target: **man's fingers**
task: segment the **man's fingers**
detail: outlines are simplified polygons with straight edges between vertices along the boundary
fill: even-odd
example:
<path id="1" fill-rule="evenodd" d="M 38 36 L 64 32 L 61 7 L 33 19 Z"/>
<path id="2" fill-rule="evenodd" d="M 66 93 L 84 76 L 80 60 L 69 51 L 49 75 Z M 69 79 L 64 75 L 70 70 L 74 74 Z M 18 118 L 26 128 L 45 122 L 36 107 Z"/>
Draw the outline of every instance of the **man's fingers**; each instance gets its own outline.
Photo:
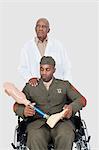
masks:
<path id="1" fill-rule="evenodd" d="M 69 119 L 71 117 L 72 113 L 70 110 L 67 114 L 67 118 Z"/>
<path id="2" fill-rule="evenodd" d="M 65 104 L 63 108 L 63 110 L 67 108 L 69 106 Z"/>
<path id="3" fill-rule="evenodd" d="M 37 78 L 31 78 L 29 81 L 29 83 L 30 85 L 35 87 L 36 85 L 37 87 L 38 83 L 39 79 Z"/>
<path id="4" fill-rule="evenodd" d="M 26 117 L 29 116 L 33 116 L 35 114 L 35 110 L 30 107 L 31 106 L 26 106 L 24 110 L 24 114 Z"/>
<path id="5" fill-rule="evenodd" d="M 39 84 L 36 83 L 28 83 L 32 86 L 35 87 Z"/>
<path id="6" fill-rule="evenodd" d="M 28 83 L 32 86 L 37 86 L 37 83 L 31 82 Z"/>
<path id="7" fill-rule="evenodd" d="M 33 116 L 35 114 L 34 110 L 33 112 L 27 112 L 26 114 L 29 116 Z"/>
<path id="8" fill-rule="evenodd" d="M 65 111 L 64 116 L 64 117 L 69 119 L 72 115 L 72 106 L 70 105 L 64 105 L 63 109 L 67 109 L 67 111 Z"/>

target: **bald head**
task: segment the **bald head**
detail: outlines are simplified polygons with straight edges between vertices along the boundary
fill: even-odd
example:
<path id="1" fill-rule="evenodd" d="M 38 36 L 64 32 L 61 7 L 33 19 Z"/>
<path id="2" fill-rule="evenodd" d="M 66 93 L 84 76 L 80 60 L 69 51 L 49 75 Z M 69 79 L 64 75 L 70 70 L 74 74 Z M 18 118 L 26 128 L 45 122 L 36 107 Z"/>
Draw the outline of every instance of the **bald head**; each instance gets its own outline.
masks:
<path id="1" fill-rule="evenodd" d="M 37 24 L 42 21 L 43 22 L 47 25 L 46 26 L 50 27 L 49 26 L 49 21 L 45 18 L 39 18 L 36 23 Z"/>

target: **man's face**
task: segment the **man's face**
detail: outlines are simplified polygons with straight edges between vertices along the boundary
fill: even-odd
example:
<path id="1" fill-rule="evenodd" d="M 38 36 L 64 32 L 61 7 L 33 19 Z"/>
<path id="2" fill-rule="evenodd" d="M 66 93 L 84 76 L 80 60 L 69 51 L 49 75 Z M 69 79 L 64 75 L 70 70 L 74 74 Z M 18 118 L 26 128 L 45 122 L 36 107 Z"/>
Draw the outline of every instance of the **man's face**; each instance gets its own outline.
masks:
<path id="1" fill-rule="evenodd" d="M 55 71 L 55 70 L 54 66 L 46 64 L 42 65 L 40 65 L 40 72 L 41 78 L 44 82 L 48 82 L 52 79 L 53 75 L 53 74 Z"/>
<path id="2" fill-rule="evenodd" d="M 38 39 L 42 41 L 43 42 L 45 38 L 46 40 L 47 34 L 48 33 L 50 29 L 49 30 L 49 25 L 47 21 L 43 19 L 41 19 L 37 21 L 35 29 Z"/>

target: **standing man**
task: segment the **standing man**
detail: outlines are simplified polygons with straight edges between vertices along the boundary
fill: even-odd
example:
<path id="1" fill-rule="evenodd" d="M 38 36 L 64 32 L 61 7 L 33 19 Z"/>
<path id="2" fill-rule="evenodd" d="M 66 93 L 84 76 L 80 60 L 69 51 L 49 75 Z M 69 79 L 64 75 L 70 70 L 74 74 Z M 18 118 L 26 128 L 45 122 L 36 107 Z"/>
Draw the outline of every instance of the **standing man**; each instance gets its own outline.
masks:
<path id="1" fill-rule="evenodd" d="M 35 112 L 30 106 L 26 106 L 19 104 L 15 103 L 14 108 L 15 113 L 23 118 L 27 119 L 32 118 L 31 123 L 28 124 L 27 129 L 27 145 L 30 150 L 48 150 L 47 146 L 51 139 L 52 139 L 55 147 L 55 150 L 71 150 L 73 145 L 73 143 L 75 136 L 75 127 L 72 122 L 71 119 L 75 114 L 78 110 L 82 109 L 86 104 L 86 100 L 73 86 L 69 81 L 65 81 L 57 79 L 55 79 L 53 75 L 55 72 L 55 62 L 53 58 L 48 56 L 49 57 L 43 56 L 40 62 L 40 75 L 41 77 L 39 81 L 39 84 L 35 87 L 27 83 L 23 90 L 23 92 L 26 96 L 27 99 L 31 101 L 31 103 L 35 102 L 39 108 L 47 114 L 51 115 L 60 112 L 64 109 L 67 109 L 63 117 L 54 127 L 55 128 L 50 128 L 46 123 L 46 119 L 39 117 Z"/>
<path id="2" fill-rule="evenodd" d="M 50 28 L 48 20 L 45 18 L 39 18 L 37 22 L 35 28 L 36 33 L 36 37 L 31 40 L 25 44 L 23 48 L 22 47 L 21 56 L 19 67 L 18 69 L 21 75 L 22 75 L 26 82 L 28 82 L 32 85 L 34 86 L 37 85 L 37 82 L 40 77 L 39 70 L 39 63 L 42 56 L 51 56 L 55 59 L 56 63 L 56 68 L 55 77 L 59 79 L 67 80 L 71 81 L 71 65 L 68 57 L 67 54 L 66 50 L 59 41 L 52 39 L 51 40 L 48 36 L 49 31 L 50 33 Z"/>

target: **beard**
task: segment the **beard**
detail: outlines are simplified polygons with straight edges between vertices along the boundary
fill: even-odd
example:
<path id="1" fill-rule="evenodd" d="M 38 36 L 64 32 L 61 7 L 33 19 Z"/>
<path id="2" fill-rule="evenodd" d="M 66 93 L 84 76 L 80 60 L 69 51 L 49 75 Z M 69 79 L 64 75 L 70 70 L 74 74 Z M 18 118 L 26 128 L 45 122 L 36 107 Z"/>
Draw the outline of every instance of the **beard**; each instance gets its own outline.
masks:
<path id="1" fill-rule="evenodd" d="M 47 35 L 46 35 L 42 32 L 38 32 L 37 36 L 39 40 L 41 40 L 43 43 L 44 39 L 46 39 Z"/>
<path id="2" fill-rule="evenodd" d="M 48 82 L 53 78 L 51 77 L 41 76 L 41 78 L 44 82 Z"/>

